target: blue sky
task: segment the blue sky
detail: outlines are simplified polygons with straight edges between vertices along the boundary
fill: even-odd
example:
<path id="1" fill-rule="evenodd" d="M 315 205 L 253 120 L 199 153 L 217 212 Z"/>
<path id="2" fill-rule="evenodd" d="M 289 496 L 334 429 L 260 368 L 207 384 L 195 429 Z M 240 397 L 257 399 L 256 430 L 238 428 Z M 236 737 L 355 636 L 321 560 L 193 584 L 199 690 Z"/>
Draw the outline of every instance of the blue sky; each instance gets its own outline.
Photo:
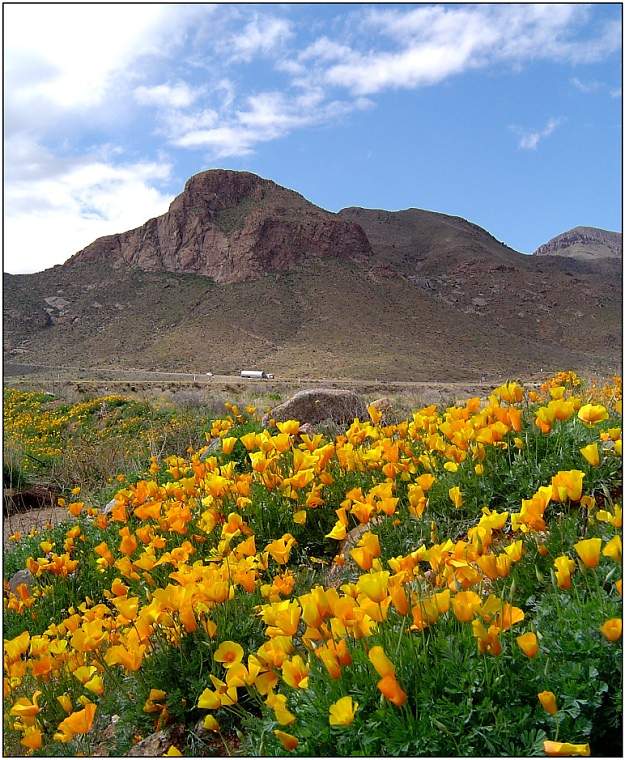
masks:
<path id="1" fill-rule="evenodd" d="M 335 211 L 351 205 L 390 209 L 418 207 L 462 216 L 480 225 L 515 249 L 528 253 L 553 236 L 576 225 L 621 229 L 621 6 L 614 4 L 573 5 L 5 5 L 5 271 L 34 272 L 60 263 L 100 235 L 124 231 L 164 212 L 190 175 L 215 166 L 252 171 L 296 190 L 321 207 Z"/>

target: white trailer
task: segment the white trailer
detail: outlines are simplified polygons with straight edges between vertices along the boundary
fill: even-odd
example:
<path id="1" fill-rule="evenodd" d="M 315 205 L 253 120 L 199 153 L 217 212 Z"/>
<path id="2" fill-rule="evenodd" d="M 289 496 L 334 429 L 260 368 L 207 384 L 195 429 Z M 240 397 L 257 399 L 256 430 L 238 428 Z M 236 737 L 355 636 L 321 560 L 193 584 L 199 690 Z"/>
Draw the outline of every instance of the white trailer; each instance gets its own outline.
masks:
<path id="1" fill-rule="evenodd" d="M 240 374 L 241 378 L 254 379 L 273 379 L 273 374 L 263 371 L 253 370 L 241 370 Z"/>

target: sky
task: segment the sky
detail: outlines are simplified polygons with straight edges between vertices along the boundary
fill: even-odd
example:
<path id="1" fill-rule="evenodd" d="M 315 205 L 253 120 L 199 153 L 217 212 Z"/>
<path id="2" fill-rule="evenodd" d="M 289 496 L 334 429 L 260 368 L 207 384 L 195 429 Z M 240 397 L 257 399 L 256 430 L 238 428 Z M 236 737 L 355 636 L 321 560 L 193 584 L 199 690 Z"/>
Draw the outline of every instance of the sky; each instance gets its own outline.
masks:
<path id="1" fill-rule="evenodd" d="M 331 212 L 349 206 L 390 209 L 421 208 L 466 217 L 518 251 L 529 253 L 552 237 L 579 224 L 621 230 L 622 22 L 619 4 L 430 5 L 292 4 L 249 5 L 34 5 L 4 4 L 4 270 L 13 273 L 37 272 L 60 263 L 101 235 L 125 232 L 164 212 L 192 174 L 215 167 L 251 171 L 294 190 Z"/>

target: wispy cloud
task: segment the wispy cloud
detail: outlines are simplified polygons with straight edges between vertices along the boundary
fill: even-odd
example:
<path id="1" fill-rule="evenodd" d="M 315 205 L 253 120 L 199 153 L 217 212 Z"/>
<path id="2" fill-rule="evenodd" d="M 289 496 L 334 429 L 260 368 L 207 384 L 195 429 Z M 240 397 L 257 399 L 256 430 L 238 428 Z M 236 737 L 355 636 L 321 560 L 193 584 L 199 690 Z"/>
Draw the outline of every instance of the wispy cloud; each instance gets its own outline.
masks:
<path id="1" fill-rule="evenodd" d="M 139 104 L 173 108 L 182 108 L 189 107 L 202 93 L 202 88 L 193 88 L 184 82 L 180 81 L 173 84 L 166 83 L 148 87 L 143 85 L 134 89 L 134 96 Z"/>
<path id="2" fill-rule="evenodd" d="M 253 152 L 255 145 L 282 137 L 295 130 L 329 121 L 375 104 L 371 97 L 388 89 L 413 88 L 436 84 L 465 71 L 503 65 L 514 67 L 540 59 L 563 60 L 577 63 L 596 60 L 619 48 L 619 26 L 605 25 L 588 33 L 589 8 L 574 6 L 520 5 L 516 6 L 421 6 L 407 10 L 379 8 L 357 10 L 346 17 L 344 31 L 321 35 L 298 51 L 290 44 L 296 35 L 293 22 L 275 15 L 255 16 L 237 34 L 225 34 L 219 48 L 230 63 L 247 62 L 254 57 L 271 54 L 275 59 L 274 67 L 290 80 L 283 90 L 244 95 L 244 104 L 210 105 L 220 115 L 217 124 L 195 125 L 196 115 L 180 113 L 179 130 L 170 115 L 165 117 L 172 127 L 168 133 L 175 148 L 206 149 L 209 157 L 243 156 Z"/>
<path id="3" fill-rule="evenodd" d="M 622 96 L 622 91 L 620 87 L 610 87 L 606 82 L 595 80 L 583 80 L 577 77 L 572 77 L 570 80 L 571 84 L 579 91 L 585 94 L 589 94 L 601 92 L 606 93 L 613 98 L 618 98 Z"/>
<path id="4" fill-rule="evenodd" d="M 533 5 L 484 5 L 469 7 L 420 6 L 412 10 L 382 9 L 375 8 L 365 12 L 361 20 L 363 28 L 377 31 L 379 41 L 377 47 L 363 49 L 356 46 L 334 45 L 326 38 L 319 38 L 317 50 L 314 44 L 305 51 L 306 58 L 318 63 L 328 83 L 347 88 L 358 94 L 373 94 L 387 89 L 410 88 L 431 85 L 468 70 L 504 64 L 518 65 L 537 60 L 550 60 L 574 63 L 587 63 L 602 59 L 620 47 L 620 24 L 611 22 L 598 29 L 591 35 L 578 36 L 579 28 L 588 17 L 589 8 L 572 5 Z M 381 43 L 381 37 L 386 37 L 394 43 L 391 49 Z"/>
<path id="5" fill-rule="evenodd" d="M 601 82 L 593 80 L 585 81 L 580 80 L 578 77 L 572 77 L 570 80 L 571 84 L 578 90 L 583 93 L 592 93 L 602 89 L 607 88 L 605 84 Z"/>
<path id="6" fill-rule="evenodd" d="M 294 35 L 291 23 L 288 19 L 274 16 L 256 16 L 246 24 L 241 32 L 233 34 L 226 39 L 221 47 L 229 56 L 231 61 L 249 62 L 258 54 L 266 55 L 273 52 Z"/>
<path id="7" fill-rule="evenodd" d="M 237 110 L 228 117 L 220 120 L 220 125 L 207 129 L 183 130 L 173 141 L 176 146 L 186 148 L 206 148 L 213 158 L 249 155 L 256 144 L 269 141 L 285 135 L 298 128 L 320 124 L 337 119 L 355 110 L 369 108 L 372 102 L 361 97 L 350 101 L 326 100 L 322 90 L 310 90 L 289 98 L 281 92 L 263 92 L 247 98 L 244 107 Z"/>
<path id="8" fill-rule="evenodd" d="M 540 142 L 545 138 L 550 136 L 563 121 L 559 118 L 550 118 L 542 129 L 534 130 L 524 130 L 518 127 L 512 127 L 513 131 L 517 132 L 520 136 L 518 147 L 523 150 L 535 150 Z"/>

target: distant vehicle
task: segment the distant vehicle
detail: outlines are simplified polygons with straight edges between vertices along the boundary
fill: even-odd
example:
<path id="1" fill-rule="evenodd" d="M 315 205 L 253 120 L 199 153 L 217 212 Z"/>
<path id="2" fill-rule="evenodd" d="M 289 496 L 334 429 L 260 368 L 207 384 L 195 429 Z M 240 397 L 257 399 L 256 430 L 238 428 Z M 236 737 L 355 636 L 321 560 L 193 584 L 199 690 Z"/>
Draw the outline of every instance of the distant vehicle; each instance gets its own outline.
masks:
<path id="1" fill-rule="evenodd" d="M 212 377 L 213 375 L 213 373 L 211 372 L 207 372 L 205 373 L 207 377 Z"/>
<path id="2" fill-rule="evenodd" d="M 241 370 L 240 375 L 242 378 L 253 379 L 273 379 L 274 375 L 272 373 L 268 373 L 264 371 L 250 370 Z"/>

